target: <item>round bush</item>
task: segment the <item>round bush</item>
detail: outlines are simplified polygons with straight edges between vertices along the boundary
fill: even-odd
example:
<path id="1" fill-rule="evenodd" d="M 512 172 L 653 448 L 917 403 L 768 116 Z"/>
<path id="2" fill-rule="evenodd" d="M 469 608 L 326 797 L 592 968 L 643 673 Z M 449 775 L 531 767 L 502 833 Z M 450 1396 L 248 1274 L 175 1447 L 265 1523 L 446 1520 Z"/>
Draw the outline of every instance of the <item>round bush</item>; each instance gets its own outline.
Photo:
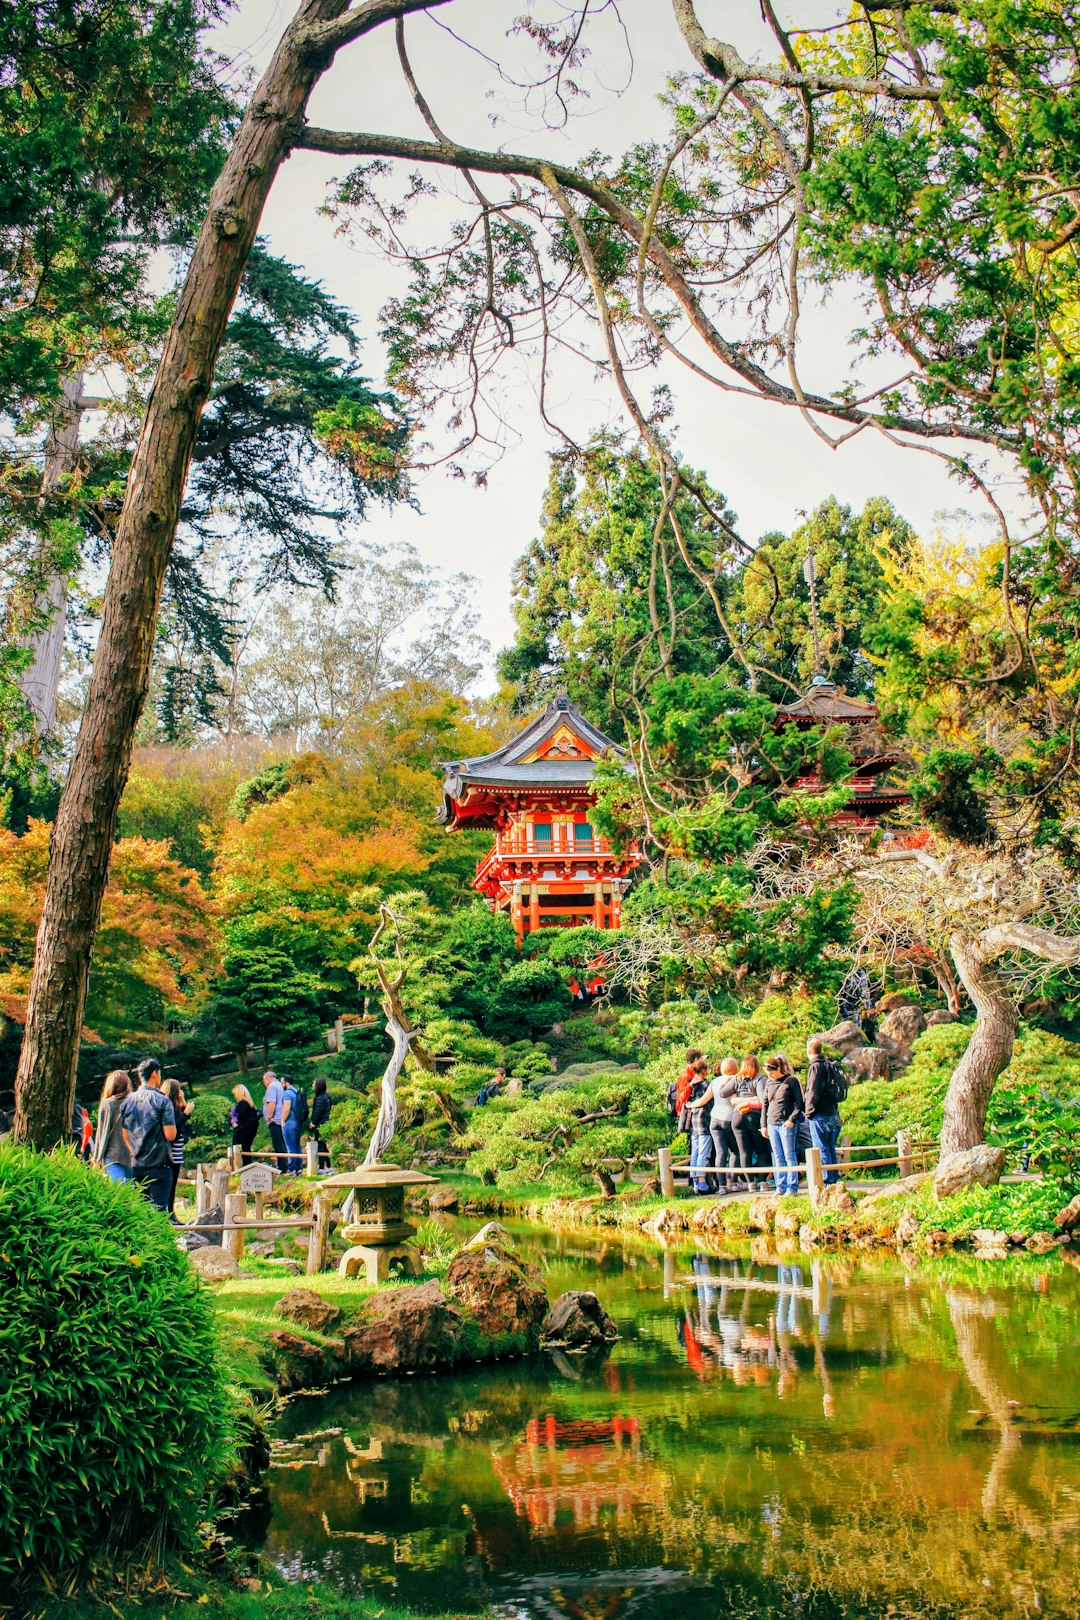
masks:
<path id="1" fill-rule="evenodd" d="M 67 1152 L 43 1157 L 8 1144 L 0 1146 L 0 1577 L 48 1570 L 51 1576 L 100 1552 L 190 1538 L 228 1444 L 226 1394 L 216 1360 L 211 1304 L 165 1218 L 131 1186 L 112 1183 Z"/>

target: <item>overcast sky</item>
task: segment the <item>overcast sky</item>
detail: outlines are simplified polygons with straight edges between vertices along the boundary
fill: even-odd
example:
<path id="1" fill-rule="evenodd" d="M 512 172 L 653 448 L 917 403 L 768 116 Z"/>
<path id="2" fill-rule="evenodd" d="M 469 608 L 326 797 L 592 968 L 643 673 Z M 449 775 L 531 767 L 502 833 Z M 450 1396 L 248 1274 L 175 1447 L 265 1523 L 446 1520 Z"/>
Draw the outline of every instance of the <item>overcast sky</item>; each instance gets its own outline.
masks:
<path id="1" fill-rule="evenodd" d="M 726 494 L 746 539 L 793 525 L 830 493 L 858 508 L 871 495 L 884 494 L 925 534 L 933 531 L 938 513 L 974 502 L 939 462 L 866 433 L 836 451 L 821 442 L 795 412 L 724 392 L 681 369 L 664 377 L 678 386 L 677 441 L 686 458 Z M 537 150 L 567 161 L 594 147 L 612 153 L 666 129 L 666 115 L 656 100 L 667 72 L 692 65 L 671 18 L 669 0 L 623 0 L 622 11 L 635 55 L 632 70 L 616 29 L 599 30 L 590 69 L 599 85 L 585 117 L 574 117 L 565 131 L 536 138 L 512 91 L 499 89 L 491 68 L 459 47 L 430 17 L 411 18 L 407 35 L 415 69 L 439 120 L 454 139 Z M 416 482 L 420 511 L 373 512 L 367 536 L 383 542 L 408 541 L 434 565 L 475 574 L 482 631 L 496 650 L 512 637 L 510 569 L 536 531 L 552 439 L 539 420 L 535 399 L 535 368 L 525 365 L 506 375 L 503 396 L 509 443 L 482 490 L 436 469 Z M 263 220 L 272 248 L 304 268 L 354 311 L 365 340 L 363 360 L 373 379 L 381 382 L 384 360 L 376 329 L 378 310 L 388 296 L 405 291 L 406 268 L 336 234 L 335 222 L 317 211 L 332 177 L 348 170 L 349 161 L 297 152 L 283 168 Z M 402 87 L 390 28 L 345 50 L 313 96 L 309 119 L 324 126 L 426 135 Z M 294 6 L 293 0 L 242 0 L 216 41 L 237 70 L 261 70 Z M 576 435 L 622 420 L 614 388 L 586 366 L 558 366 L 552 384 L 552 408 Z M 812 314 L 803 377 L 808 385 L 828 388 L 841 378 L 854 311 L 843 299 Z M 524 9 L 525 0 L 456 0 L 436 15 L 463 36 L 507 53 L 500 31 Z M 737 16 L 734 36 L 746 52 L 756 45 L 757 0 L 703 0 L 698 10 L 706 26 Z M 455 214 L 450 201 L 432 205 L 430 238 Z"/>

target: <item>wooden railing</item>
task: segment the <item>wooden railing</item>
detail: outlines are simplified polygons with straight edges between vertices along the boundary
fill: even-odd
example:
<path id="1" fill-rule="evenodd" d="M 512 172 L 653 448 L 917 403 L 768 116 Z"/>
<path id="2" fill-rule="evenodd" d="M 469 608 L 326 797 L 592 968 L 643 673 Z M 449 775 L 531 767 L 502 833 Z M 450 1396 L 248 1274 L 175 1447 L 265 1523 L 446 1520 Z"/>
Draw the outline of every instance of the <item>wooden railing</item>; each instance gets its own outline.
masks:
<path id="1" fill-rule="evenodd" d="M 805 1182 L 812 1207 L 816 1207 L 825 1189 L 824 1174 L 837 1170 L 849 1177 L 854 1170 L 897 1167 L 901 1178 L 914 1174 L 917 1162 L 924 1165 L 938 1154 L 939 1144 L 934 1140 L 916 1141 L 909 1130 L 897 1131 L 894 1154 L 887 1153 L 894 1143 L 852 1145 L 847 1138 L 841 1140 L 837 1163 L 823 1163 L 819 1149 L 812 1147 L 807 1151 L 805 1160 L 792 1166 L 720 1167 L 714 1166 L 690 1167 L 689 1158 L 672 1159 L 671 1149 L 660 1149 L 657 1156 L 662 1195 L 669 1198 L 676 1195 L 676 1179 L 699 1179 L 719 1186 L 720 1179 L 774 1178 L 778 1175 L 795 1176 L 798 1183 Z M 867 1152 L 879 1155 L 870 1159 L 852 1159 L 851 1154 Z"/>

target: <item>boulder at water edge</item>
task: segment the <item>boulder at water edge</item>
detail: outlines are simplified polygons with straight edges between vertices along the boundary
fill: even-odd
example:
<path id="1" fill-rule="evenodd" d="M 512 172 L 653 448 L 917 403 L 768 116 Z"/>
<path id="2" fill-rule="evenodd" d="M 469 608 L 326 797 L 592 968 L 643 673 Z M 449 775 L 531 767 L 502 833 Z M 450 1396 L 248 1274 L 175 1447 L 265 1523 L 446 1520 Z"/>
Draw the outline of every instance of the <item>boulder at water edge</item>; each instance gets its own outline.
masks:
<path id="1" fill-rule="evenodd" d="M 189 1257 L 192 1265 L 204 1280 L 215 1282 L 228 1280 L 239 1276 L 239 1266 L 237 1260 L 222 1247 L 217 1245 L 207 1245 L 191 1250 Z"/>
<path id="2" fill-rule="evenodd" d="M 448 1187 L 440 1187 L 432 1190 L 428 1200 L 428 1209 L 433 1212 L 456 1213 L 459 1208 L 459 1198 L 457 1192 Z"/>
<path id="3" fill-rule="evenodd" d="M 358 1321 L 343 1333 L 344 1358 L 349 1371 L 354 1374 L 392 1374 L 450 1368 L 460 1357 L 464 1320 L 458 1307 L 444 1296 L 438 1280 L 385 1291 L 366 1301 Z"/>
<path id="4" fill-rule="evenodd" d="M 940 1161 L 934 1175 L 934 1192 L 937 1199 L 941 1200 L 976 1184 L 985 1187 L 996 1185 L 1000 1180 L 1004 1169 L 1005 1154 L 1003 1149 L 983 1143 L 962 1152 L 950 1155 Z"/>
<path id="5" fill-rule="evenodd" d="M 340 1308 L 322 1297 L 312 1289 L 305 1287 L 298 1287 L 289 1290 L 274 1306 L 274 1313 L 318 1332 L 323 1332 L 340 1318 Z"/>
<path id="6" fill-rule="evenodd" d="M 589 1350 L 614 1341 L 619 1335 L 614 1323 L 592 1292 L 572 1290 L 565 1293 L 558 1298 L 544 1319 L 541 1332 L 543 1344 L 577 1350 Z"/>
<path id="7" fill-rule="evenodd" d="M 537 1347 L 540 1325 L 547 1313 L 548 1301 L 539 1267 L 523 1261 L 513 1251 L 506 1229 L 493 1222 L 462 1247 L 450 1262 L 446 1278 L 447 1289 L 453 1300 L 473 1317 L 485 1338 L 495 1341 L 510 1335 L 520 1336 L 529 1348 Z"/>

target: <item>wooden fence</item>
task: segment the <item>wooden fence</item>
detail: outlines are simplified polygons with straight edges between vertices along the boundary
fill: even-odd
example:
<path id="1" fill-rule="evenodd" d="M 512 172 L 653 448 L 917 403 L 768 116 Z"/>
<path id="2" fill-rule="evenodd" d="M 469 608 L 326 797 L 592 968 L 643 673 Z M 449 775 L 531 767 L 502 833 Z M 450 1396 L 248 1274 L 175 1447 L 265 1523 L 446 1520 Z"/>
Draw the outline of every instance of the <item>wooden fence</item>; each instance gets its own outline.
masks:
<path id="1" fill-rule="evenodd" d="M 229 1149 L 229 1160 L 214 1165 L 199 1163 L 192 1177 L 182 1177 L 180 1183 L 194 1188 L 196 1220 L 214 1209 L 222 1209 L 222 1224 L 194 1228 L 206 1234 L 220 1232 L 222 1247 L 239 1261 L 244 1255 L 247 1232 L 292 1230 L 309 1232 L 306 1272 L 311 1275 L 321 1271 L 325 1263 L 334 1198 L 330 1191 L 316 1194 L 311 1214 L 299 1216 L 267 1215 L 265 1209 L 266 1191 L 231 1190 L 241 1172 L 241 1150 L 237 1147 Z M 312 1139 L 306 1146 L 307 1175 L 314 1176 L 317 1172 L 318 1146 Z M 248 1159 L 278 1159 L 277 1153 L 247 1154 Z"/>
<path id="2" fill-rule="evenodd" d="M 676 1197 L 676 1180 L 700 1179 L 719 1187 L 720 1179 L 761 1178 L 767 1182 L 773 1180 L 777 1173 L 795 1176 L 805 1183 L 812 1207 L 817 1207 L 825 1188 L 824 1174 L 836 1170 L 849 1177 L 852 1171 L 895 1166 L 901 1178 L 915 1173 L 917 1165 L 925 1166 L 938 1153 L 938 1143 L 932 1140 L 916 1141 L 909 1130 L 900 1129 L 894 1143 L 852 1145 L 847 1137 L 841 1140 L 837 1164 L 823 1163 L 819 1149 L 812 1147 L 807 1150 L 805 1161 L 793 1166 L 734 1167 L 723 1169 L 713 1166 L 691 1168 L 689 1158 L 673 1160 L 670 1148 L 659 1149 L 657 1157 L 662 1194 L 666 1197 Z M 877 1157 L 855 1160 L 850 1156 L 857 1153 L 874 1153 Z"/>

